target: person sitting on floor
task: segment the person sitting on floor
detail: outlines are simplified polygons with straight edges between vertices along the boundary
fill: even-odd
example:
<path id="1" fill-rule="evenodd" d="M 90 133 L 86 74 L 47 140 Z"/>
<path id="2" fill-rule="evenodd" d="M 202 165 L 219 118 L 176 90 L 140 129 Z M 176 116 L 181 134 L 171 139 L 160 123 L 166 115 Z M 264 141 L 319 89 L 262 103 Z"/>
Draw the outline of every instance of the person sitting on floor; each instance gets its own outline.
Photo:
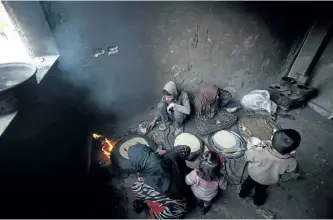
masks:
<path id="1" fill-rule="evenodd" d="M 195 107 L 196 115 L 201 116 L 206 116 L 210 118 L 214 117 L 218 111 L 220 102 L 220 96 L 219 98 L 220 93 L 220 89 L 216 86 L 212 84 L 202 84 L 200 87 L 200 91 L 196 96 L 194 101 Z"/>
<path id="2" fill-rule="evenodd" d="M 269 186 L 277 183 L 280 181 L 287 181 L 298 177 L 298 168 L 297 161 L 293 155 L 293 152 L 297 149 L 300 144 L 301 138 L 300 134 L 296 131 L 292 129 L 283 129 L 275 132 L 271 141 L 266 142 L 266 147 L 259 150 L 255 148 L 245 151 L 245 158 L 248 163 L 248 178 L 243 182 L 239 193 L 239 197 L 244 199 L 249 195 L 253 188 L 255 188 L 255 193 L 253 199 L 254 205 L 259 206 L 264 204 L 267 198 L 266 190 Z"/>
<path id="3" fill-rule="evenodd" d="M 190 185 L 193 193 L 202 207 L 203 213 L 206 214 L 210 208 L 211 202 L 218 193 L 218 188 L 225 190 L 227 186 L 227 181 L 221 175 L 220 171 L 221 165 L 219 155 L 215 152 L 211 151 L 207 151 L 203 153 L 200 159 L 199 168 L 194 170 L 186 176 L 185 180 L 188 185 Z"/>
<path id="4" fill-rule="evenodd" d="M 186 185 L 184 181 L 186 173 L 186 167 L 185 160 L 190 153 L 190 148 L 187 146 L 176 146 L 170 150 L 158 152 L 160 155 L 165 154 L 161 157 L 149 147 L 139 143 L 128 148 L 128 154 L 129 160 L 132 166 L 138 173 L 138 177 L 132 186 L 133 195 L 134 195 L 133 207 L 136 212 L 139 213 L 146 209 L 148 211 L 149 219 L 163 219 L 182 218 L 186 211 L 187 206 L 186 199 Z"/>
<path id="5" fill-rule="evenodd" d="M 184 91 L 178 92 L 176 84 L 172 80 L 164 86 L 163 95 L 162 99 L 158 105 L 158 115 L 154 119 L 148 126 L 148 130 L 151 130 L 154 126 L 157 120 L 160 118 L 162 119 L 162 123 L 159 130 L 164 130 L 167 128 L 165 123 L 169 120 L 175 121 L 175 126 L 176 128 L 175 135 L 180 134 L 183 130 L 184 121 L 187 115 L 191 113 L 190 103 L 187 92 Z"/>

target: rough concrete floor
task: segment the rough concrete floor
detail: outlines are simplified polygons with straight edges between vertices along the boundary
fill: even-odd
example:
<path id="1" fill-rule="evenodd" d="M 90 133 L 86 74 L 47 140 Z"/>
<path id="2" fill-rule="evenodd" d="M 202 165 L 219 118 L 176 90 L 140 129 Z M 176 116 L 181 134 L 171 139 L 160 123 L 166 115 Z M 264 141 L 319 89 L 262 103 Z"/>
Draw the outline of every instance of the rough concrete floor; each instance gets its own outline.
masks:
<path id="1" fill-rule="evenodd" d="M 267 203 L 261 207 L 271 211 L 276 215 L 276 218 L 333 218 L 333 214 L 330 210 L 329 204 L 333 204 L 333 194 L 332 190 L 333 184 L 333 149 L 330 145 L 333 141 L 333 126 L 332 122 L 316 113 L 310 109 L 306 108 L 305 109 L 292 111 L 291 113 L 297 120 L 292 120 L 284 118 L 277 118 L 283 128 L 292 128 L 298 130 L 302 137 L 302 141 L 301 145 L 297 151 L 297 158 L 299 161 L 301 169 L 306 173 L 304 179 L 272 186 L 268 189 L 269 197 Z M 239 199 L 237 195 L 238 186 L 230 186 L 214 204 L 209 212 L 206 216 L 202 216 L 199 209 L 194 210 L 186 215 L 185 218 L 266 218 L 262 214 L 258 213 L 256 208 L 249 199 L 245 200 Z M 135 176 L 131 175 L 125 179 L 117 178 L 112 178 L 110 184 L 118 189 L 122 196 L 119 206 L 127 210 L 127 218 L 147 218 L 144 214 L 138 215 L 132 211 L 131 194 L 130 186 Z M 186 126 L 185 132 L 195 132 L 194 122 L 190 121 Z"/>

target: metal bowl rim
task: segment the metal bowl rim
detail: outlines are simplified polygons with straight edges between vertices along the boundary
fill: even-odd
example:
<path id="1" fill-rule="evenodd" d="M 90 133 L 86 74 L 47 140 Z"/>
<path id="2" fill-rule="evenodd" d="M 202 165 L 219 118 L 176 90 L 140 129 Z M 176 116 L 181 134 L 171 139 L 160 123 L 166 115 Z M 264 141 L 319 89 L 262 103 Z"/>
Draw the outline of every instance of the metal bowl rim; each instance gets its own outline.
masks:
<path id="1" fill-rule="evenodd" d="M 29 68 L 31 68 L 33 72 L 31 75 L 31 76 L 17 84 L 1 89 L 0 88 L 0 92 L 2 92 L 13 88 L 18 86 L 23 83 L 27 81 L 36 75 L 37 71 L 37 67 L 36 65 L 32 63 L 20 62 L 7 62 L 9 63 L 4 63 L 0 64 L 0 68 L 4 66 L 11 65 L 20 65 L 29 66 Z"/>

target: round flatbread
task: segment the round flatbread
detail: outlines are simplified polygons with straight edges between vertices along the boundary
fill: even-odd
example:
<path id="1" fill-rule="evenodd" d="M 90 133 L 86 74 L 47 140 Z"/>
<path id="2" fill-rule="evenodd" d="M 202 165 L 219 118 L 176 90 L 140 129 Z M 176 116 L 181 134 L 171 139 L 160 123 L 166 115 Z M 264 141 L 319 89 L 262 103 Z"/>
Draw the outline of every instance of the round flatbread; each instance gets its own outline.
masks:
<path id="1" fill-rule="evenodd" d="M 174 144 L 174 146 L 183 145 L 189 146 L 191 148 L 191 152 L 196 152 L 200 150 L 201 144 L 200 140 L 195 136 L 189 133 L 182 133 L 176 137 Z"/>
<path id="2" fill-rule="evenodd" d="M 129 147 L 130 147 L 138 143 L 143 144 L 149 146 L 146 140 L 140 137 L 136 137 L 131 139 L 130 139 L 125 142 L 119 146 L 119 152 L 122 157 L 126 159 L 130 159 L 128 157 L 128 151 Z"/>
<path id="3" fill-rule="evenodd" d="M 223 130 L 214 134 L 213 139 L 214 143 L 220 147 L 225 148 L 231 148 L 235 146 L 237 142 L 235 136 L 231 133 L 227 131 Z"/>

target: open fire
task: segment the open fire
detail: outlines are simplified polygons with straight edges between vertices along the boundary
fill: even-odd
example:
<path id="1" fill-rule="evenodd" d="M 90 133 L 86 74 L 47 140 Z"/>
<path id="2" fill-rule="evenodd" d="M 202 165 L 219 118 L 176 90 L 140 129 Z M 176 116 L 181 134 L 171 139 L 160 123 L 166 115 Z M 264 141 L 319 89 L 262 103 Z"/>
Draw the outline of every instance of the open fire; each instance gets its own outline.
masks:
<path id="1" fill-rule="evenodd" d="M 101 152 L 99 156 L 99 162 L 101 166 L 107 166 L 111 164 L 111 162 L 110 158 L 111 152 L 116 142 L 117 141 L 112 141 L 102 135 L 94 133 L 92 135 L 94 139 L 100 140 Z"/>

